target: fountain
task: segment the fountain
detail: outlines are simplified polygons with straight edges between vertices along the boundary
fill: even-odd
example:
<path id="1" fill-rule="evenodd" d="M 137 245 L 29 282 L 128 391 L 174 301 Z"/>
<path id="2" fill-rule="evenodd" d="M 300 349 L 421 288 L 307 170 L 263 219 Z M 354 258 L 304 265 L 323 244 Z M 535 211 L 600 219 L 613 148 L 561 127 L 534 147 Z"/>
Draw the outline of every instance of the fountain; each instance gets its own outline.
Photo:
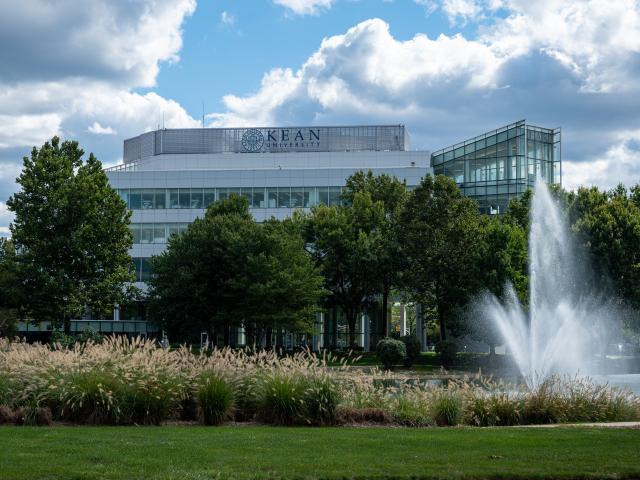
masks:
<path id="1" fill-rule="evenodd" d="M 617 326 L 615 310 L 602 296 L 593 291 L 586 262 L 581 262 L 576 254 L 570 231 L 563 215 L 545 184 L 539 180 L 536 185 L 532 203 L 529 245 L 529 306 L 528 311 L 521 305 L 512 287 L 508 285 L 504 302 L 492 296 L 486 297 L 482 307 L 484 312 L 497 328 L 527 385 L 532 389 L 551 374 L 594 374 L 594 362 L 597 353 L 603 353 L 608 343 L 608 336 Z"/>

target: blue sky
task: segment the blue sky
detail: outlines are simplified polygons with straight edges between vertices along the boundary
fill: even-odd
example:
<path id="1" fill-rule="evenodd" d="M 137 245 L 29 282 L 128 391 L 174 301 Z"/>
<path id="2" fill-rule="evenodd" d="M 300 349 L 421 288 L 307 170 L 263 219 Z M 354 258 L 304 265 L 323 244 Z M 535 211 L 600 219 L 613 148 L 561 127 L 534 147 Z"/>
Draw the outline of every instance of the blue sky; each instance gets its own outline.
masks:
<path id="1" fill-rule="evenodd" d="M 231 0 L 31 0 L 27 2 L 0 0 L 0 127 L 0 233 L 7 231 L 11 216 L 4 202 L 15 190 L 22 156 L 54 135 L 78 140 L 86 152 L 93 151 L 106 166 L 121 162 L 123 139 L 157 127 L 164 120 L 167 128 L 200 126 L 203 101 L 206 126 L 255 126 L 309 124 L 405 123 L 411 133 L 413 148 L 432 150 L 523 118 L 537 125 L 563 128 L 563 184 L 570 189 L 584 184 L 609 188 L 621 182 L 631 185 L 640 180 L 640 0 Z"/>

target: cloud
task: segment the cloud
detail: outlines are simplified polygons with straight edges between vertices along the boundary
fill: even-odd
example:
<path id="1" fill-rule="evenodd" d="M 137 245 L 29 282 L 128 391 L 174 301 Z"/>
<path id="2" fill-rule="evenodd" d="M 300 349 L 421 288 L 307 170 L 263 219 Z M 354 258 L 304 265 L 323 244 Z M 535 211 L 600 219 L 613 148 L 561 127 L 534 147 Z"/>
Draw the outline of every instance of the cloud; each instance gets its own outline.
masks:
<path id="1" fill-rule="evenodd" d="M 503 6 L 510 14 L 484 29 L 481 39 L 491 45 L 494 50 L 504 55 L 523 55 L 537 50 L 554 59 L 580 80 L 582 92 L 610 92 L 618 89 L 637 90 L 639 86 L 637 80 L 640 69 L 640 3 L 636 0 L 587 0 L 578 2 L 571 0 L 542 0 L 534 2 L 527 0 L 504 0 Z"/>
<path id="2" fill-rule="evenodd" d="M 443 12 L 447 15 L 450 25 L 456 25 L 459 19 L 462 25 L 466 25 L 467 21 L 476 21 L 482 17 L 484 8 L 480 1 L 474 0 L 443 0 L 442 7 Z"/>
<path id="3" fill-rule="evenodd" d="M 227 95 L 223 99 L 227 112 L 208 115 L 214 125 L 246 125 L 257 122 L 270 123 L 280 118 L 294 119 L 295 112 L 308 107 L 323 111 L 363 114 L 392 115 L 416 113 L 420 107 L 417 102 L 425 102 L 429 99 L 437 105 L 442 87 L 468 92 L 494 86 L 495 76 L 503 60 L 495 55 L 485 44 L 469 41 L 459 35 L 449 37 L 442 35 L 433 40 L 422 33 L 407 41 L 398 41 L 391 36 L 388 24 L 379 19 L 371 19 L 352 27 L 344 34 L 324 39 L 319 49 L 295 73 L 290 69 L 273 69 L 263 77 L 260 89 L 255 94 L 245 97 Z"/>
<path id="4" fill-rule="evenodd" d="M 88 127 L 87 131 L 94 134 L 99 135 L 114 135 L 117 133 L 113 128 L 109 126 L 104 127 L 97 121 Z"/>
<path id="5" fill-rule="evenodd" d="M 618 142 L 613 145 L 602 155 L 590 162 L 579 162 L 571 161 L 563 163 L 564 187 L 574 189 L 581 185 L 588 186 L 594 185 L 609 189 L 614 187 L 623 182 L 628 186 L 640 183 L 640 149 L 636 148 L 640 140 L 640 130 L 635 131 L 623 132 L 618 136 Z"/>
<path id="6" fill-rule="evenodd" d="M 5 202 L 0 202 L 0 236 L 5 237 L 10 237 L 10 232 L 8 226 L 13 220 L 14 216 L 12 212 L 9 211 Z"/>
<path id="7" fill-rule="evenodd" d="M 220 18 L 221 23 L 225 25 L 232 26 L 234 25 L 236 20 L 235 16 L 227 12 L 228 11 L 223 11 L 221 14 L 221 20 Z"/>
<path id="8" fill-rule="evenodd" d="M 607 187 L 618 177 L 635 183 L 637 153 L 621 135 L 629 126 L 640 124 L 640 61 L 637 44 L 640 40 L 640 3 L 631 1 L 608 2 L 598 1 L 573 2 L 545 0 L 540 3 L 517 0 L 473 2 L 482 9 L 463 10 L 459 4 L 441 2 L 439 6 L 469 22 L 479 22 L 476 36 L 441 34 L 434 38 L 420 33 L 407 40 L 394 39 L 386 22 L 378 19 L 365 20 L 341 34 L 325 38 L 319 47 L 298 69 L 275 68 L 265 74 L 258 89 L 248 96 L 226 95 L 223 99 L 225 110 L 208 115 L 210 126 L 227 126 L 310 123 L 321 124 L 403 122 L 409 126 L 415 147 L 436 149 L 523 118 L 542 127 L 563 126 L 563 158 L 567 165 L 564 178 L 568 186 L 590 181 Z M 606 174 L 604 166 L 620 162 Z"/>
<path id="9" fill-rule="evenodd" d="M 316 15 L 330 8 L 334 2 L 334 0 L 273 0 L 274 3 L 284 7 L 294 14 L 299 16 L 310 15 Z"/>
<path id="10" fill-rule="evenodd" d="M 34 0 L 19 3 L 4 9 L 0 22 L 0 85 L 0 205 L 0 232 L 5 231 L 10 217 L 3 214 L 4 201 L 16 190 L 15 178 L 19 174 L 21 158 L 35 146 L 40 146 L 54 135 L 78 140 L 83 148 L 93 150 L 106 166 L 121 160 L 123 139 L 155 128 L 163 123 L 168 127 L 186 127 L 199 125 L 178 103 L 153 93 L 136 93 L 135 88 L 154 86 L 161 63 L 177 61 L 182 42 L 182 23 L 195 10 L 195 0 L 97 0 L 89 2 Z"/>
<path id="11" fill-rule="evenodd" d="M 0 21 L 0 42 L 5 48 L 0 49 L 0 77 L 5 82 L 21 82 L 27 80 L 48 80 L 81 76 L 85 78 L 108 80 L 128 86 L 153 86 L 161 62 L 176 62 L 182 44 L 181 29 L 184 18 L 192 14 L 195 8 L 195 0 L 96 0 L 79 2 L 74 0 L 32 0 L 27 2 L 13 2 L 10 8 L 4 8 Z"/>

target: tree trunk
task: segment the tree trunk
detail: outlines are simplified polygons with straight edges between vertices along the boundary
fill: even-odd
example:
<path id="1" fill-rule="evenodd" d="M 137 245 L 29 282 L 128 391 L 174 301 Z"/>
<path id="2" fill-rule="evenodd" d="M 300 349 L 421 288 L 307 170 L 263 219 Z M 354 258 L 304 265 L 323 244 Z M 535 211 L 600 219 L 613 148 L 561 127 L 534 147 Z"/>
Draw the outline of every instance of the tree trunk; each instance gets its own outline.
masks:
<path id="1" fill-rule="evenodd" d="M 383 327 L 383 336 L 385 337 L 389 336 L 388 313 L 388 304 L 389 288 L 385 285 L 383 286 L 382 309 L 382 313 L 381 320 Z"/>

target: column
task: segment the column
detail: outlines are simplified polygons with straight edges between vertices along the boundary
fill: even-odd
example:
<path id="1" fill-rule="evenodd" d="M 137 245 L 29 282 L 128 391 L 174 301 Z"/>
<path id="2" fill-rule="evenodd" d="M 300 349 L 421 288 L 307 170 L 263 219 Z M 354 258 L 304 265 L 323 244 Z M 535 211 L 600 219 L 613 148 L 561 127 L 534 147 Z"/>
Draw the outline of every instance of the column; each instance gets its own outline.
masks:
<path id="1" fill-rule="evenodd" d="M 400 306 L 400 335 L 403 336 L 407 335 L 407 320 L 406 309 L 406 305 L 402 303 Z"/>
<path id="2" fill-rule="evenodd" d="M 363 342 L 363 349 L 366 353 L 370 351 L 370 320 L 369 316 L 365 314 L 362 318 L 363 324 L 363 329 L 362 329 L 364 337 Z"/>

